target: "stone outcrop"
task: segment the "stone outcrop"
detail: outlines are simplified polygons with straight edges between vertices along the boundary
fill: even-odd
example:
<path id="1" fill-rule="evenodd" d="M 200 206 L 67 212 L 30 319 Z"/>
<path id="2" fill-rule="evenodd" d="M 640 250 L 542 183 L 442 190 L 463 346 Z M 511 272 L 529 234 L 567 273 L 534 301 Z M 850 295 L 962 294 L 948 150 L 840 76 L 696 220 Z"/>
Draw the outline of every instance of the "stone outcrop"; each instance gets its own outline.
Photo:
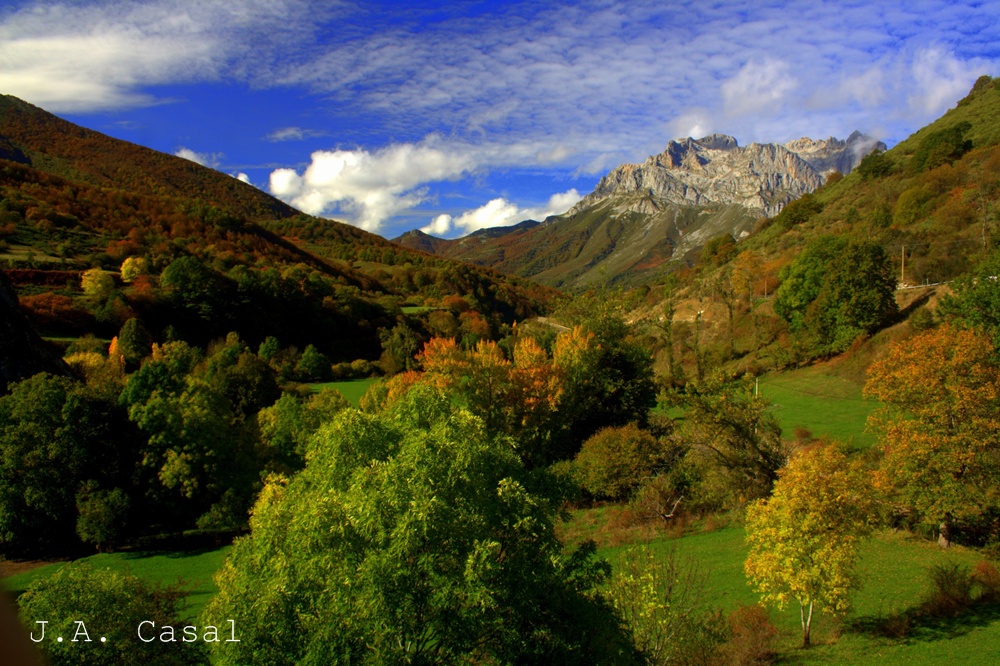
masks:
<path id="1" fill-rule="evenodd" d="M 755 215 L 774 216 L 789 202 L 820 187 L 828 173 L 836 170 L 846 173 L 853 169 L 868 152 L 884 145 L 856 132 L 846 142 L 834 138 L 818 141 L 804 138 L 781 145 L 754 143 L 742 148 L 732 136 L 714 134 L 697 140 L 689 138 L 669 142 L 662 153 L 649 157 L 643 164 L 628 164 L 617 167 L 600 181 L 593 192 L 579 202 L 570 213 L 582 211 L 607 198 L 639 194 L 643 198 L 632 203 L 644 210 L 625 206 L 634 212 L 649 213 L 650 205 L 663 209 L 671 204 L 687 206 L 713 206 L 740 205 Z"/>

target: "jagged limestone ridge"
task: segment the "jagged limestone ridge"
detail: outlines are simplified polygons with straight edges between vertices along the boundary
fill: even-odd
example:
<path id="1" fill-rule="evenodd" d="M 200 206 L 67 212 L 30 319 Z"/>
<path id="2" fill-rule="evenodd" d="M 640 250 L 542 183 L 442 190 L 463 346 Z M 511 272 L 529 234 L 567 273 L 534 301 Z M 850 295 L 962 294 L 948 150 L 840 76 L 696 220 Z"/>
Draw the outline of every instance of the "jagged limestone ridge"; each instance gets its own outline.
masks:
<path id="1" fill-rule="evenodd" d="M 885 146 L 855 131 L 846 142 L 834 138 L 818 141 L 804 138 L 783 145 L 754 143 L 742 148 L 732 136 L 715 134 L 696 140 L 689 138 L 669 142 L 662 153 L 649 157 L 644 163 L 620 165 L 599 182 L 595 190 L 576 205 L 570 214 L 584 209 L 608 197 L 639 193 L 644 198 L 626 206 L 625 210 L 648 213 L 671 204 L 698 206 L 737 204 L 761 215 L 774 216 L 788 202 L 821 186 L 825 175 L 833 170 L 850 171 L 872 149 Z"/>

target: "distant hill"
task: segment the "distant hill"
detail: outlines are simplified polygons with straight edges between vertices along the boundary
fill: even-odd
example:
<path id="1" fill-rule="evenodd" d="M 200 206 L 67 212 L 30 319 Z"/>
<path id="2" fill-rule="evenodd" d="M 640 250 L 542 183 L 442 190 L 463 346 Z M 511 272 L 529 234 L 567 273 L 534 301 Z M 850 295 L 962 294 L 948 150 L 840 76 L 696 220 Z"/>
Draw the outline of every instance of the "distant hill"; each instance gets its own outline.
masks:
<path id="1" fill-rule="evenodd" d="M 156 337 L 179 334 L 201 343 L 235 329 L 252 343 L 273 334 L 284 344 L 315 344 L 339 361 L 379 355 L 379 328 L 391 328 L 402 317 L 418 329 L 427 325 L 414 316 L 403 317 L 399 307 L 406 304 L 436 307 L 449 295 L 460 296 L 486 319 L 490 330 L 544 312 L 557 292 L 490 270 L 411 250 L 347 224 L 305 215 L 257 188 L 209 168 L 79 127 L 11 96 L 0 96 L 0 264 L 15 275 L 21 300 L 34 321 L 50 334 L 69 335 L 90 332 L 109 338 L 128 316 L 143 318 Z M 94 266 L 115 275 L 128 257 L 143 262 L 143 278 L 134 283 L 117 282 L 111 296 L 92 297 L 81 293 L 79 275 Z M 186 256 L 196 261 L 180 273 L 185 289 L 160 283 L 161 274 L 170 266 Z M 440 326 L 452 326 L 444 315 L 438 317 Z"/>
<path id="2" fill-rule="evenodd" d="M 726 233 L 740 239 L 751 232 L 756 220 L 776 214 L 792 200 L 818 189 L 832 172 L 852 170 L 868 152 L 886 146 L 855 131 L 846 141 L 833 138 L 819 141 L 804 138 L 785 144 L 753 144 L 741 148 L 733 137 L 715 134 L 696 140 L 690 138 L 669 142 L 664 151 L 641 164 L 621 165 L 602 178 L 594 190 L 567 213 L 528 227 L 446 241 L 407 234 L 397 240 L 405 245 L 499 269 L 576 292 L 598 281 L 632 281 L 660 269 L 667 260 L 686 258 L 711 239 Z"/>

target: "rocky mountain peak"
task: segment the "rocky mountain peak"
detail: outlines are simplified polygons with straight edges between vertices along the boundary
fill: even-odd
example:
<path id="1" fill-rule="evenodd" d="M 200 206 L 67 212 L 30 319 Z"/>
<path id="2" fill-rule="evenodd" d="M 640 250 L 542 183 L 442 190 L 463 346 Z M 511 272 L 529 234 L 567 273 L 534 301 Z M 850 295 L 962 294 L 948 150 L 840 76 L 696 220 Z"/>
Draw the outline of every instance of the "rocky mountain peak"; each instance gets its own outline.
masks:
<path id="1" fill-rule="evenodd" d="M 800 139 L 783 144 L 754 143 L 741 148 L 734 137 L 715 133 L 697 140 L 689 137 L 670 141 L 662 153 L 649 157 L 643 164 L 628 164 L 617 167 L 601 180 L 593 192 L 578 203 L 570 213 L 582 210 L 609 197 L 627 197 L 618 209 L 645 212 L 672 204 L 691 206 L 740 205 L 759 215 L 774 216 L 787 202 L 821 187 L 827 173 L 837 170 L 846 173 L 853 169 L 869 151 L 886 146 L 856 131 L 846 141 L 831 137 L 824 140 Z"/>
<path id="2" fill-rule="evenodd" d="M 875 150 L 887 150 L 886 144 L 858 131 L 853 131 L 846 141 L 830 137 L 824 140 L 815 140 L 805 137 L 784 143 L 784 147 L 797 154 L 812 165 L 817 171 L 825 176 L 834 171 L 838 171 L 845 174 L 853 170 L 867 154 Z"/>
<path id="3" fill-rule="evenodd" d="M 714 133 L 700 139 L 696 142 L 701 146 L 708 149 L 719 150 L 731 150 L 739 147 L 737 141 L 734 137 L 727 135 Z"/>

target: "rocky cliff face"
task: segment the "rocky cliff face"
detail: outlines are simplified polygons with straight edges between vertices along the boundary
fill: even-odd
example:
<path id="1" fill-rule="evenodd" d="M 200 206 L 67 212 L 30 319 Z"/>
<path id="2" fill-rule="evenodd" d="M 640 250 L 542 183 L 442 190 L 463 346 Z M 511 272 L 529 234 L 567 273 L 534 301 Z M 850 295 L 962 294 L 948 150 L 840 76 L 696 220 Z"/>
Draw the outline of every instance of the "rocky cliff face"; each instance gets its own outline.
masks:
<path id="1" fill-rule="evenodd" d="M 876 149 L 884 152 L 887 148 L 886 144 L 873 138 L 855 131 L 846 140 L 840 140 L 833 137 L 823 140 L 813 140 L 806 137 L 782 144 L 785 148 L 801 157 L 820 173 L 825 176 L 835 171 L 845 174 L 856 168 L 863 158 Z"/>
<path id="2" fill-rule="evenodd" d="M 754 215 L 773 216 L 788 202 L 820 187 L 827 173 L 837 170 L 845 173 L 853 169 L 868 152 L 884 145 L 856 132 L 846 142 L 831 137 L 820 142 L 805 138 L 780 145 L 755 143 L 741 148 L 733 137 L 716 134 L 696 140 L 689 138 L 669 142 L 662 153 L 650 157 L 643 164 L 628 164 L 617 167 L 601 180 L 593 192 L 578 203 L 569 214 L 586 209 L 607 198 L 639 194 L 643 199 L 628 203 L 622 210 L 644 213 L 652 213 L 651 207 L 662 209 L 672 204 L 687 206 L 715 206 L 740 205 Z"/>

